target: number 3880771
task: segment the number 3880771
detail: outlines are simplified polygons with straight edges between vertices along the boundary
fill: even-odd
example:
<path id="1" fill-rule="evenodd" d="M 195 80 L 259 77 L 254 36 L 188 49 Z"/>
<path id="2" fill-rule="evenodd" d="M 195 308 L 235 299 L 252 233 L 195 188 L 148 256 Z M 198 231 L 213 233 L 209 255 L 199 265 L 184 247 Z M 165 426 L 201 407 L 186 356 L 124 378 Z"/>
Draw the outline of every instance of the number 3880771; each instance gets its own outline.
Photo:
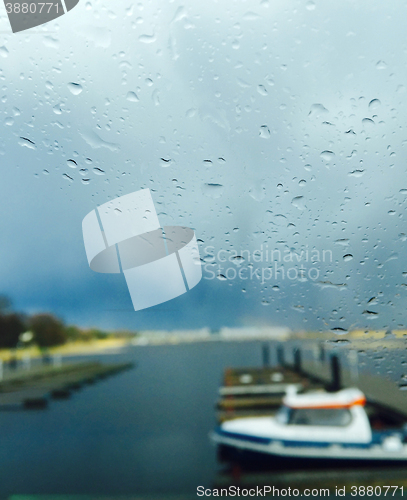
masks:
<path id="1" fill-rule="evenodd" d="M 15 14 L 20 14 L 18 13 L 26 14 L 30 13 L 33 14 L 37 13 L 42 14 L 40 13 L 45 13 L 49 14 L 53 8 L 55 9 L 58 14 L 58 3 L 44 3 L 38 2 L 40 3 L 6 3 L 6 10 L 8 14 L 14 13 Z"/>

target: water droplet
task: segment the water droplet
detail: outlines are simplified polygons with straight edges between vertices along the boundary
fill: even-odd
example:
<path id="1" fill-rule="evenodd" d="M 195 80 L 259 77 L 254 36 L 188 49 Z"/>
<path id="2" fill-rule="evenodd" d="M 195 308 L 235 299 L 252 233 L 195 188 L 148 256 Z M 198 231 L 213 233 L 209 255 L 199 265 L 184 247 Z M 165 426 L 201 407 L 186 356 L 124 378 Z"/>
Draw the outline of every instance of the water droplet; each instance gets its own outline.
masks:
<path id="1" fill-rule="evenodd" d="M 51 36 L 44 36 L 43 40 L 43 44 L 47 47 L 54 49 L 59 49 L 59 41 L 58 39 Z"/>
<path id="2" fill-rule="evenodd" d="M 206 263 L 214 263 L 215 259 L 213 255 L 209 254 L 208 254 L 201 258 L 202 261 Z"/>
<path id="3" fill-rule="evenodd" d="M 80 36 L 93 43 L 95 47 L 108 48 L 111 43 L 111 31 L 109 28 L 105 27 L 94 26 L 89 24 L 78 26 L 76 31 Z"/>
<path id="4" fill-rule="evenodd" d="M 278 226 L 283 227 L 283 226 L 287 226 L 288 221 L 286 217 L 282 214 L 276 214 L 273 219 L 273 223 Z"/>
<path id="5" fill-rule="evenodd" d="M 257 90 L 259 94 L 263 96 L 267 96 L 268 94 L 268 92 L 264 85 L 258 85 Z"/>
<path id="6" fill-rule="evenodd" d="M 95 167 L 94 166 L 93 171 L 96 175 L 105 175 L 105 171 L 97 167 Z"/>
<path id="7" fill-rule="evenodd" d="M 368 318 L 371 319 L 376 319 L 379 315 L 379 313 L 372 311 L 368 310 L 364 310 L 362 314 Z"/>
<path id="8" fill-rule="evenodd" d="M 226 281 L 227 279 L 223 274 L 219 274 L 217 277 L 217 279 L 219 279 L 221 281 Z"/>
<path id="9" fill-rule="evenodd" d="M 351 342 L 347 339 L 331 339 L 324 341 L 329 344 L 340 345 L 345 345 L 350 343 Z M 341 328 L 334 328 L 330 330 L 332 331 L 330 332 L 341 335 L 343 334 L 347 334 L 349 332 L 345 329 Z"/>
<path id="10" fill-rule="evenodd" d="M 73 182 L 74 179 L 67 174 L 65 173 L 64 172 L 63 177 L 64 179 L 69 181 L 72 182 Z"/>
<path id="11" fill-rule="evenodd" d="M 102 148 L 106 148 L 113 152 L 118 150 L 119 148 L 117 144 L 112 143 L 105 141 L 97 134 L 94 131 L 90 130 L 85 132 L 78 131 L 81 136 L 92 148 L 97 149 Z"/>
<path id="12" fill-rule="evenodd" d="M 139 99 L 136 93 L 132 91 L 129 91 L 126 96 L 126 99 L 131 102 L 138 102 L 139 100 Z"/>
<path id="13" fill-rule="evenodd" d="M 320 103 L 316 103 L 311 106 L 310 111 L 308 115 L 310 116 L 314 116 L 318 117 L 318 116 L 327 114 L 328 113 L 328 109 L 322 104 Z"/>
<path id="14" fill-rule="evenodd" d="M 73 95 L 78 95 L 83 91 L 83 87 L 79 84 L 77 83 L 71 82 L 69 83 L 68 84 L 68 88 Z"/>
<path id="15" fill-rule="evenodd" d="M 385 69 L 387 68 L 387 64 L 384 61 L 380 60 L 376 63 L 376 69 L 381 70 Z"/>
<path id="16" fill-rule="evenodd" d="M 364 118 L 363 120 L 362 118 L 362 124 L 364 128 L 368 130 L 372 129 L 375 125 L 375 123 L 372 119 L 368 118 Z"/>
<path id="17" fill-rule="evenodd" d="M 339 239 L 335 240 L 335 243 L 342 246 L 348 246 L 349 244 L 349 239 L 343 238 L 341 239 Z"/>
<path id="18" fill-rule="evenodd" d="M 381 103 L 379 99 L 374 99 L 370 101 L 369 106 L 368 104 L 369 109 L 373 110 L 377 110 L 381 105 Z"/>
<path id="19" fill-rule="evenodd" d="M 346 262 L 353 260 L 353 255 L 351 254 L 347 254 L 343 256 L 343 260 Z"/>
<path id="20" fill-rule="evenodd" d="M 365 172 L 365 170 L 361 169 L 357 169 L 348 173 L 348 175 L 354 177 L 358 178 L 363 176 Z"/>
<path id="21" fill-rule="evenodd" d="M 329 162 L 333 160 L 335 156 L 335 153 L 331 151 L 327 150 L 325 150 L 320 153 L 320 156 L 324 161 Z"/>
<path id="22" fill-rule="evenodd" d="M 243 15 L 243 19 L 249 21 L 253 21 L 261 18 L 262 17 L 258 14 L 252 11 L 248 11 Z"/>
<path id="23" fill-rule="evenodd" d="M 323 289 L 330 288 L 339 290 L 343 290 L 347 288 L 347 284 L 345 283 L 334 283 L 330 281 L 319 281 L 318 283 L 314 283 L 320 288 Z"/>
<path id="24" fill-rule="evenodd" d="M 260 128 L 259 134 L 261 138 L 268 139 L 270 136 L 270 131 L 267 125 L 262 125 Z"/>
<path id="25" fill-rule="evenodd" d="M 210 183 L 205 183 L 202 187 L 202 191 L 204 195 L 210 198 L 215 199 L 220 198 L 222 195 L 224 190 L 224 186 L 220 184 Z"/>
<path id="26" fill-rule="evenodd" d="M 148 44 L 152 43 L 156 41 L 156 37 L 155 34 L 150 35 L 146 34 L 143 34 L 138 37 L 138 40 L 143 43 Z"/>
<path id="27" fill-rule="evenodd" d="M 169 167 L 173 164 L 173 160 L 169 158 L 160 158 L 160 166 L 165 168 Z"/>
<path id="28" fill-rule="evenodd" d="M 316 6 L 315 2 L 314 2 L 311 0 L 309 1 L 308 1 L 306 5 L 306 9 L 309 11 L 311 11 L 315 10 Z"/>
<path id="29" fill-rule="evenodd" d="M 68 160 L 67 161 L 67 165 L 71 168 L 75 169 L 77 166 L 77 162 L 75 160 L 71 159 L 70 159 Z"/>
<path id="30" fill-rule="evenodd" d="M 249 193 L 250 197 L 254 199 L 256 201 L 261 202 L 265 197 L 266 193 L 266 189 L 265 182 L 263 181 L 251 187 L 250 186 Z"/>
<path id="31" fill-rule="evenodd" d="M 9 53 L 8 49 L 4 46 L 1 46 L 0 49 L 0 56 L 4 58 L 8 57 Z"/>
<path id="32" fill-rule="evenodd" d="M 29 139 L 24 137 L 20 137 L 20 139 L 18 142 L 18 144 L 24 147 L 35 150 L 36 148 L 36 146 L 34 142 Z"/>
<path id="33" fill-rule="evenodd" d="M 302 196 L 296 196 L 298 197 L 294 197 L 291 202 L 294 207 L 302 211 L 306 209 L 306 207 L 304 201 L 304 197 Z"/>
<path id="34" fill-rule="evenodd" d="M 160 98 L 158 89 L 155 89 L 152 94 L 152 98 L 154 105 L 158 106 L 160 103 Z"/>
<path id="35" fill-rule="evenodd" d="M 331 332 L 342 335 L 343 334 L 347 334 L 348 332 L 349 331 L 341 327 L 335 327 L 331 329 Z M 347 339 L 345 342 L 349 342 Z"/>

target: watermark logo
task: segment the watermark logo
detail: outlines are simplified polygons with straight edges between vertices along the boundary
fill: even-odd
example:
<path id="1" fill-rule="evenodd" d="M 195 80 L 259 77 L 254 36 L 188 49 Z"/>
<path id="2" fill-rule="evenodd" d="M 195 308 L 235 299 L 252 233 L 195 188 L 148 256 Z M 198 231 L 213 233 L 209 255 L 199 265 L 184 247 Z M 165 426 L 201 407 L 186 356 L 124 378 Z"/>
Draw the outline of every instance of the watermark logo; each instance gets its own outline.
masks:
<path id="1" fill-rule="evenodd" d="M 314 282 L 320 279 L 319 263 L 332 263 L 333 257 L 331 250 L 321 250 L 304 248 L 298 251 L 287 249 L 283 251 L 271 248 L 266 245 L 261 245 L 259 249 L 253 251 L 245 250 L 218 250 L 215 254 L 215 247 L 207 246 L 204 250 L 204 279 L 209 280 L 217 279 L 230 281 L 235 279 L 257 281 L 263 284 L 267 282 L 276 282 L 285 280 L 292 281 L 310 281 Z"/>
<path id="2" fill-rule="evenodd" d="M 4 0 L 6 10 L 11 26 L 13 33 L 16 33 L 22 31 L 44 24 L 61 16 L 73 9 L 78 4 L 80 0 L 54 0 L 51 2 L 46 2 L 35 0 L 30 0 L 26 1 L 22 0 Z"/>
<path id="3" fill-rule="evenodd" d="M 92 210 L 83 220 L 82 225 L 85 248 L 89 265 L 92 270 L 101 273 L 124 273 L 135 311 L 141 310 L 168 301 L 185 293 L 198 284 L 202 277 L 202 272 L 197 241 L 193 230 L 187 227 L 175 226 L 161 227 L 156 212 L 149 188 L 138 191 L 116 198 Z"/>

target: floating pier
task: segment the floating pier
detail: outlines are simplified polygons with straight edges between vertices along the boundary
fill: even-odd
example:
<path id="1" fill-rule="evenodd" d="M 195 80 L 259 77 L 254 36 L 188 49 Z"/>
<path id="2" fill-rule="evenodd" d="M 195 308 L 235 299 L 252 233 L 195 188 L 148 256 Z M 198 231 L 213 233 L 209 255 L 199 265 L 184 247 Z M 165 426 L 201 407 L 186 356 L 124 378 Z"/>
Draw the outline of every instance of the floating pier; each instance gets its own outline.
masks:
<path id="1" fill-rule="evenodd" d="M 216 405 L 218 410 L 217 418 L 219 422 L 235 418 L 250 416 L 260 416 L 270 414 L 274 414 L 281 404 L 282 399 L 288 390 L 295 390 L 299 392 L 306 390 L 323 388 L 323 384 L 313 380 L 284 367 L 273 368 L 267 367 L 262 368 L 248 368 L 226 369 L 224 376 L 223 384 L 219 389 L 219 398 Z"/>
<path id="2" fill-rule="evenodd" d="M 26 371 L 22 371 L 8 375 L 0 384 L 0 410 L 17 408 L 38 409 L 47 407 L 51 398 L 58 399 L 64 399 L 70 397 L 71 393 L 86 384 L 90 384 L 133 367 L 132 363 L 104 364 L 96 362 L 86 362 L 84 363 L 76 363 L 59 366 L 46 366 Z"/>

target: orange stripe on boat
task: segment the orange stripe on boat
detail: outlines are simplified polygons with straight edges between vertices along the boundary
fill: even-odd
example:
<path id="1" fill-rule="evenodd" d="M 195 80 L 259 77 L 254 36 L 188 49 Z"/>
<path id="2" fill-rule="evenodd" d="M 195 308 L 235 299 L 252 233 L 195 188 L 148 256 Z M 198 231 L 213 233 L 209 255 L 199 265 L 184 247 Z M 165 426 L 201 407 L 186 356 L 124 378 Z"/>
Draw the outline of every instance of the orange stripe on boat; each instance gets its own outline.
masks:
<path id="1" fill-rule="evenodd" d="M 304 405 L 306 406 L 300 405 L 301 406 L 293 405 L 287 405 L 293 409 L 348 409 L 353 406 L 364 406 L 366 403 L 366 398 L 364 397 L 362 398 L 356 399 L 351 402 L 347 403 L 327 403 Z"/>

